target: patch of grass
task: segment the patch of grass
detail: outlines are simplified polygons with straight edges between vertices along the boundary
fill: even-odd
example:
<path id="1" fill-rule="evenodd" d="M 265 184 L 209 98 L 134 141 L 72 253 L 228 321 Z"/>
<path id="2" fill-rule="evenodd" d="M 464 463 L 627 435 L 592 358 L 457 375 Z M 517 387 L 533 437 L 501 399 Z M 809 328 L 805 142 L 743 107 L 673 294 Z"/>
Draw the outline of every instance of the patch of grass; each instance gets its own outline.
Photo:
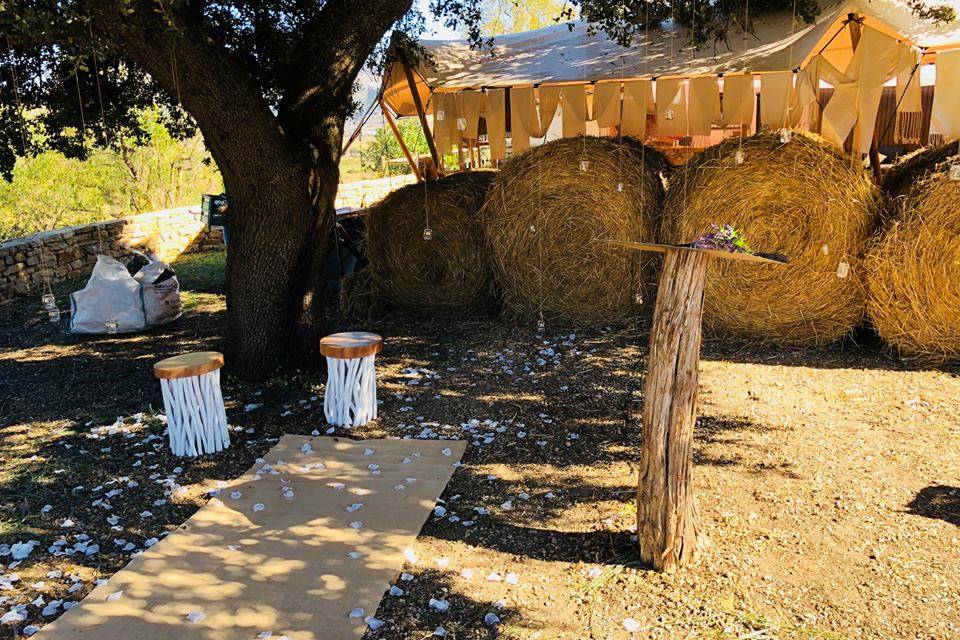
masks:
<path id="1" fill-rule="evenodd" d="M 172 265 L 177 274 L 184 297 L 184 308 L 190 308 L 190 293 L 211 293 L 220 294 L 224 293 L 226 262 L 226 250 L 187 254 L 179 257 Z"/>

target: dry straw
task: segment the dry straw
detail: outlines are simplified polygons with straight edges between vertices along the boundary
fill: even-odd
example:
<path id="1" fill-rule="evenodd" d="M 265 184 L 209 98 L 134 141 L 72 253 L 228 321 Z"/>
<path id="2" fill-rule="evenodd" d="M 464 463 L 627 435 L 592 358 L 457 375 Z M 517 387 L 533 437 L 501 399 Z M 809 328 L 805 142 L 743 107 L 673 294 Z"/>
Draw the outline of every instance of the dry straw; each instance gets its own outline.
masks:
<path id="1" fill-rule="evenodd" d="M 369 209 L 366 218 L 366 253 L 369 261 L 372 295 L 378 304 L 417 314 L 468 317 L 492 310 L 491 274 L 483 243 L 483 232 L 479 217 L 485 194 L 493 178 L 492 172 L 465 172 L 428 182 L 409 185 L 395 191 Z M 424 239 L 424 229 L 431 229 L 432 239 Z"/>
<path id="2" fill-rule="evenodd" d="M 489 191 L 483 217 L 496 276 L 503 293 L 505 314 L 519 321 L 532 321 L 542 317 L 552 324 L 586 326 L 620 322 L 637 314 L 636 294 L 645 295 L 644 260 L 636 253 L 595 241 L 599 239 L 651 241 L 663 191 L 660 173 L 668 165 L 662 154 L 631 139 L 617 140 L 593 137 L 558 139 L 511 158 L 501 169 Z"/>
<path id="3" fill-rule="evenodd" d="M 708 274 L 704 307 L 704 325 L 711 334 L 779 344 L 820 345 L 831 343 L 848 334 L 862 319 L 865 306 L 865 277 L 862 258 L 879 216 L 881 195 L 869 176 L 836 148 L 815 136 L 796 133 L 784 144 L 777 134 L 760 134 L 742 140 L 732 138 L 695 156 L 671 185 L 666 201 L 663 240 L 670 242 L 691 242 L 713 225 L 729 223 L 742 232 L 753 250 L 785 254 L 792 262 L 784 267 L 769 267 L 718 260 Z"/>
<path id="4" fill-rule="evenodd" d="M 891 197 L 891 218 L 867 257 L 868 287 L 868 314 L 878 334 L 905 358 L 937 363 L 960 360 L 960 181 L 950 180 L 950 166 L 960 162 L 957 156 L 957 143 L 950 143 L 915 155 L 898 165 L 883 182 Z"/>

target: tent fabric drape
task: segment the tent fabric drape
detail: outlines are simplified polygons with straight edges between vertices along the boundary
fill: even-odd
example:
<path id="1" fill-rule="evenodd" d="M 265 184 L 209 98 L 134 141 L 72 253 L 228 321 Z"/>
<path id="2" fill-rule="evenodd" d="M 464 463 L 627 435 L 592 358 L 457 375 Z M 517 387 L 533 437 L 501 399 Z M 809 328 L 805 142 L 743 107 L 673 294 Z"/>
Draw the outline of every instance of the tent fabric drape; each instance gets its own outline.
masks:
<path id="1" fill-rule="evenodd" d="M 688 132 L 687 103 L 685 81 L 681 78 L 664 78 L 656 80 L 656 96 L 657 134 L 664 137 L 679 136 L 686 136 Z"/>
<path id="2" fill-rule="evenodd" d="M 855 133 L 855 149 L 860 153 L 869 153 L 875 132 L 877 115 L 885 81 L 895 72 L 899 50 L 899 44 L 896 39 L 873 29 L 864 29 L 851 66 L 859 86 L 857 105 L 858 116 Z M 846 74 L 852 78 L 851 71 Z"/>
<path id="3" fill-rule="evenodd" d="M 896 98 L 898 102 L 894 132 L 894 139 L 899 142 L 911 144 L 921 144 L 923 127 L 922 118 L 922 90 L 920 82 L 918 65 L 920 61 L 920 52 L 911 46 L 902 43 L 899 47 L 896 75 Z"/>
<path id="4" fill-rule="evenodd" d="M 505 89 L 487 89 L 485 98 L 486 102 L 485 114 L 489 147 L 491 160 L 495 165 L 497 160 L 503 160 L 506 156 L 506 128 Z"/>
<path id="5" fill-rule="evenodd" d="M 821 77 L 820 69 L 824 59 L 820 56 L 815 56 L 807 66 L 799 70 L 796 76 L 794 89 L 787 113 L 787 125 L 791 127 L 797 127 L 803 119 L 804 113 L 810 108 L 810 120 L 814 122 L 819 110 L 819 85 Z"/>
<path id="6" fill-rule="evenodd" d="M 787 123 L 787 107 L 793 90 L 793 71 L 783 71 L 772 73 L 762 74 L 760 78 L 760 116 L 761 126 L 776 130 L 785 127 Z"/>
<path id="7" fill-rule="evenodd" d="M 579 84 L 577 85 L 566 85 L 561 88 L 562 106 L 562 129 L 564 137 L 572 137 L 586 134 L 586 100 L 585 85 Z"/>
<path id="8" fill-rule="evenodd" d="M 556 113 L 560 98 L 560 87 L 556 86 L 549 86 L 545 87 L 541 86 L 537 90 L 539 98 L 539 113 L 538 126 L 533 135 L 536 137 L 545 137 L 554 118 Z"/>
<path id="9" fill-rule="evenodd" d="M 714 76 L 690 78 L 689 91 L 688 126 L 690 135 L 710 135 L 713 124 L 719 125 L 721 118 L 721 108 L 718 78 Z"/>
<path id="10" fill-rule="evenodd" d="M 475 140 L 478 136 L 479 118 L 484 106 L 484 95 L 482 91 L 476 90 L 464 91 L 458 93 L 458 107 L 459 117 L 465 118 L 466 122 L 466 127 L 461 133 L 461 139 Z"/>
<path id="11" fill-rule="evenodd" d="M 937 71 L 930 125 L 930 134 L 942 136 L 945 141 L 960 138 L 960 84 L 958 80 L 960 76 L 960 50 L 945 52 L 938 52 L 936 56 Z"/>
<path id="12" fill-rule="evenodd" d="M 536 115 L 536 109 L 534 101 L 534 88 L 510 88 L 511 139 L 513 152 L 517 153 L 530 147 L 531 126 Z"/>
<path id="13" fill-rule="evenodd" d="M 621 134 L 626 135 L 644 137 L 646 133 L 647 114 L 655 113 L 655 107 L 653 99 L 652 82 L 646 79 L 642 80 L 628 81 L 623 83 L 623 100 L 621 122 Z"/>
<path id="14" fill-rule="evenodd" d="M 752 126 L 754 118 L 756 101 L 755 102 L 754 79 L 753 74 L 724 75 L 723 84 L 722 116 L 721 121 L 722 126 Z"/>
<path id="15" fill-rule="evenodd" d="M 614 127 L 620 124 L 621 100 L 620 101 L 621 85 L 617 82 L 599 83 L 594 87 L 593 106 L 593 115 L 599 128 L 607 128 Z"/>
<path id="16" fill-rule="evenodd" d="M 435 93 L 432 98 L 433 106 L 433 132 L 435 143 L 441 155 L 446 153 L 458 143 L 459 133 L 456 128 L 457 113 L 455 95 L 451 93 Z"/>

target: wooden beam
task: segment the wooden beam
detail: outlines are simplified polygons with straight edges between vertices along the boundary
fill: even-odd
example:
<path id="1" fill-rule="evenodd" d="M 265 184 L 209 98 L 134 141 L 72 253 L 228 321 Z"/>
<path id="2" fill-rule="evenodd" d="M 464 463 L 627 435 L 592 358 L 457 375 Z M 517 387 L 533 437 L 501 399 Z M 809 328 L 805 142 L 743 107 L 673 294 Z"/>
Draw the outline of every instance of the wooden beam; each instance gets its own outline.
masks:
<path id="1" fill-rule="evenodd" d="M 384 101 L 382 99 L 379 101 L 385 119 L 389 125 L 397 140 L 418 181 L 423 181 L 423 175 L 421 174 L 418 161 L 415 161 L 405 143 L 399 130 Z"/>
<path id="2" fill-rule="evenodd" d="M 418 91 L 415 79 L 411 68 L 404 57 L 400 56 L 400 63 L 404 71 L 424 134 L 432 158 L 439 174 L 442 175 L 442 164 L 430 129 L 427 122 L 424 106 Z"/>

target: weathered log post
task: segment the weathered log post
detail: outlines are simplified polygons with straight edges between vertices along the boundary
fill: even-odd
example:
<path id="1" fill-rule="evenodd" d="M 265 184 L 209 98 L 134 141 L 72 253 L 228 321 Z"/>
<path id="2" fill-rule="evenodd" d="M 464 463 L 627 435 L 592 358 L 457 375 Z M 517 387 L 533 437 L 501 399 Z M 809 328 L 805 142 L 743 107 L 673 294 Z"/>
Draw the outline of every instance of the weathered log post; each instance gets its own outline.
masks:
<path id="1" fill-rule="evenodd" d="M 642 561 L 660 570 L 669 571 L 692 560 L 698 544 L 699 524 L 692 486 L 692 446 L 698 384 L 702 308 L 706 270 L 710 257 L 703 252 L 674 250 L 665 252 L 650 337 L 643 415 L 644 435 L 637 496 L 638 527 L 637 531 Z"/>
<path id="2" fill-rule="evenodd" d="M 701 539 L 698 515 L 692 488 L 693 440 L 696 415 L 705 277 L 708 264 L 716 258 L 775 264 L 788 262 L 784 256 L 695 248 L 691 246 L 609 241 L 631 249 L 664 253 L 650 338 L 643 413 L 644 434 L 637 492 L 637 531 L 641 560 L 662 571 L 671 571 L 693 560 Z"/>

